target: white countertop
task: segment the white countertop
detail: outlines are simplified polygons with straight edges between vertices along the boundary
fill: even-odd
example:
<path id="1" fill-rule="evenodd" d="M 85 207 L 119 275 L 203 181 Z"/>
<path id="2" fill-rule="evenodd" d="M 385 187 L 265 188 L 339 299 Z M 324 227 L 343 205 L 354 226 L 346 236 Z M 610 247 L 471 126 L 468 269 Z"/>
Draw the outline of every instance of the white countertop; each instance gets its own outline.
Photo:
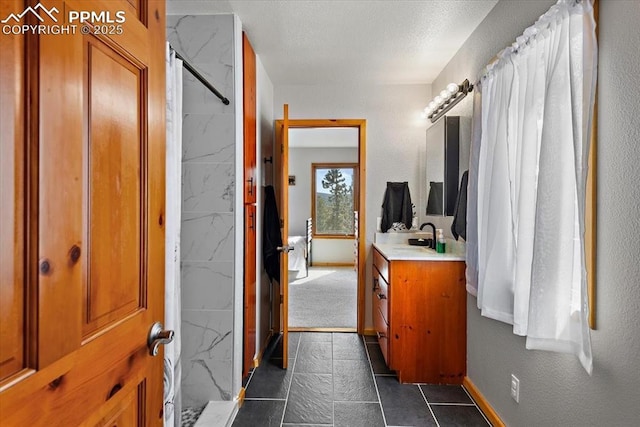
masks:
<path id="1" fill-rule="evenodd" d="M 445 247 L 446 253 L 438 253 L 433 249 L 427 247 L 417 246 L 412 246 L 407 243 L 373 243 L 373 246 L 379 250 L 386 259 L 390 261 L 395 260 L 430 261 L 465 261 L 465 247 L 464 243 L 454 241 L 447 238 Z"/>

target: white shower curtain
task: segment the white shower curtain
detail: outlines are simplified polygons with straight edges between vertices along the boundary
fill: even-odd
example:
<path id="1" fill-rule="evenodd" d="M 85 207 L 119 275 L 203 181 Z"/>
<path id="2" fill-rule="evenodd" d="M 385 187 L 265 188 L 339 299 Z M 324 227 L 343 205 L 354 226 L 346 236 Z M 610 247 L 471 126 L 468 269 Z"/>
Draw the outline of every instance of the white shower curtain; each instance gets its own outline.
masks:
<path id="1" fill-rule="evenodd" d="M 165 237 L 165 329 L 174 330 L 175 334 L 173 342 L 165 346 L 164 367 L 164 425 L 168 427 L 179 427 L 181 423 L 181 397 L 180 393 L 181 385 L 181 302 L 180 235 L 181 213 L 181 186 L 182 136 L 182 61 L 177 58 L 167 42 L 166 53 L 166 98 L 167 103 L 166 118 L 166 184 Z"/>
<path id="2" fill-rule="evenodd" d="M 587 285 L 584 248 L 586 177 L 596 72 L 597 50 L 591 1 L 560 0 L 511 46 L 500 53 L 497 61 L 490 66 L 482 78 L 481 135 L 477 160 L 477 236 L 478 304 L 482 315 L 514 325 L 514 333 L 527 337 L 526 348 L 572 353 L 578 357 L 587 372 L 592 373 L 592 360 L 588 321 Z"/>

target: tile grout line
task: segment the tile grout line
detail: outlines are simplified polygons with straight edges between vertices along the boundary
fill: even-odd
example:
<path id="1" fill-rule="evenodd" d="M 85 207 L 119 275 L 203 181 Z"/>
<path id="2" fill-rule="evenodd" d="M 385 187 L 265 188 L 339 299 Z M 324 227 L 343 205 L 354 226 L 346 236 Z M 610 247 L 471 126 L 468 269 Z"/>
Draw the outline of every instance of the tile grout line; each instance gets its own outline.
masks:
<path id="1" fill-rule="evenodd" d="M 245 386 L 244 385 L 245 390 L 245 392 L 248 388 L 254 374 L 257 369 L 257 367 L 254 367 L 251 371 L 249 377 Z"/>
<path id="2" fill-rule="evenodd" d="M 467 395 L 471 400 L 476 408 L 478 410 L 489 426 L 492 426 L 491 422 L 488 420 L 484 413 L 477 404 L 476 402 L 464 386 L 465 385 L 462 385 L 462 389 L 464 390 Z"/>
<path id="3" fill-rule="evenodd" d="M 285 403 L 281 420 L 280 426 L 284 425 L 284 420 L 286 412 L 286 409 L 288 405 L 288 401 L 291 387 L 293 382 L 294 376 L 293 376 L 298 359 L 298 352 L 301 340 L 302 340 L 302 334 L 300 334 L 296 348 L 296 350 L 293 367 L 291 369 L 291 377 L 289 385 L 287 389 L 287 393 L 285 399 Z M 283 344 L 283 356 L 285 351 L 287 351 L 287 356 L 289 349 L 287 348 L 285 349 Z"/>
<path id="4" fill-rule="evenodd" d="M 451 403 L 441 402 L 438 402 L 434 403 L 430 403 L 431 406 L 463 406 L 478 407 L 473 403 Z"/>
<path id="5" fill-rule="evenodd" d="M 285 399 L 275 398 L 245 398 L 244 401 L 285 401 Z"/>
<path id="6" fill-rule="evenodd" d="M 378 399 L 379 404 L 385 427 L 388 426 L 384 410 L 383 408 L 379 391 L 375 377 L 376 377 L 375 373 L 374 373 L 370 355 L 365 337 L 363 336 L 362 338 L 364 345 L 365 350 L 369 364 L 371 374 Z"/>
<path id="7" fill-rule="evenodd" d="M 436 427 L 440 427 L 440 425 L 428 401 L 420 385 L 416 385 L 418 388 L 424 400 L 427 405 L 428 409 L 436 423 Z"/>

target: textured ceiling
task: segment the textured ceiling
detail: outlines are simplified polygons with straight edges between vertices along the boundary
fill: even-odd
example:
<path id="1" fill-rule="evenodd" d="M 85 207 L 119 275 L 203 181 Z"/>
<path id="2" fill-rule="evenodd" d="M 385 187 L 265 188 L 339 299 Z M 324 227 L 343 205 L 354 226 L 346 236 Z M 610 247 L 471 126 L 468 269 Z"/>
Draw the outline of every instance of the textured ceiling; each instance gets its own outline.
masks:
<path id="1" fill-rule="evenodd" d="M 239 0 L 207 1 L 168 0 L 168 14 L 237 13 L 255 51 L 259 56 L 274 85 L 287 84 L 315 85 L 320 84 L 365 82 L 383 84 L 400 84 L 431 83 L 473 31 L 496 4 L 498 0 L 453 0 L 373 1 L 357 0 L 345 1 L 333 0 L 243 1 Z"/>

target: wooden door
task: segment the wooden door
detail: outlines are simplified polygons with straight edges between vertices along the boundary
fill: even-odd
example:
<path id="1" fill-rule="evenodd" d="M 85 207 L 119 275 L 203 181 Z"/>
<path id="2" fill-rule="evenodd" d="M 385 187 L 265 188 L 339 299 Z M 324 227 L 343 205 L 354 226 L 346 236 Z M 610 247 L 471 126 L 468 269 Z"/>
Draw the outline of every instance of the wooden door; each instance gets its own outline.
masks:
<path id="1" fill-rule="evenodd" d="M 2 0 L 0 18 L 21 14 L 27 5 L 35 6 L 20 22 L 37 23 L 35 15 L 41 13 L 45 25 L 68 25 L 71 11 L 94 12 L 94 20 L 124 17 L 124 23 L 101 25 L 89 22 L 63 34 L 0 35 L 2 64 L 1 119 L 2 179 L 0 188 L 3 199 L 1 241 L 6 250 L 0 251 L 1 332 L 0 347 L 0 412 L 3 426 L 161 425 L 163 416 L 162 387 L 162 354 L 152 358 L 146 344 L 152 323 L 163 320 L 164 294 L 165 36 L 165 2 L 161 0 L 48 0 L 42 3 Z M 99 34 L 113 29 L 114 35 Z"/>
<path id="2" fill-rule="evenodd" d="M 288 104 L 284 104 L 283 111 L 283 123 L 282 128 L 279 134 L 280 156 L 279 207 L 279 211 L 281 218 L 283 246 L 287 247 L 288 241 L 288 155 L 288 133 L 289 129 L 288 110 Z M 282 342 L 283 351 L 282 358 L 282 366 L 285 370 L 288 366 L 288 255 L 287 251 L 282 251 L 280 267 L 281 314 Z"/>

